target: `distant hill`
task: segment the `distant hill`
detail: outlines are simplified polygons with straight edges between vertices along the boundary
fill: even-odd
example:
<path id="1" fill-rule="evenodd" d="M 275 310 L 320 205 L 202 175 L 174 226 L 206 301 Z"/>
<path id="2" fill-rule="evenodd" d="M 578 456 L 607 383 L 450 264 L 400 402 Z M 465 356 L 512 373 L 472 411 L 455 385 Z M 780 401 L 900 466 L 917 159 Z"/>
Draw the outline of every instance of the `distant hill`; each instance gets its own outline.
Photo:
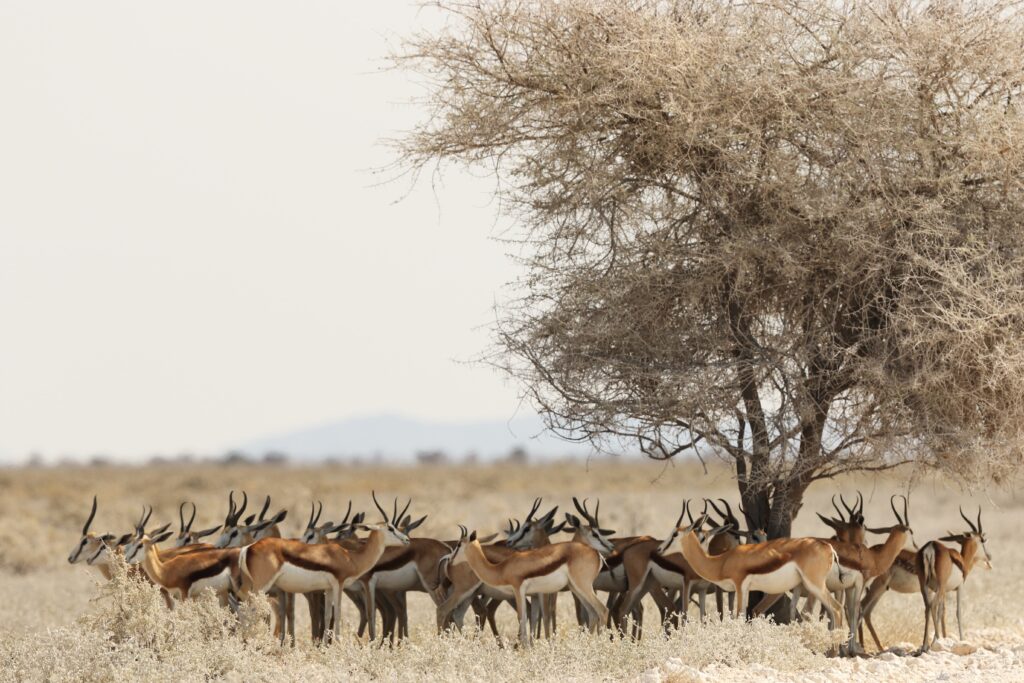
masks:
<path id="1" fill-rule="evenodd" d="M 381 415 L 342 420 L 239 444 L 237 449 L 257 456 L 272 451 L 282 452 L 296 459 L 316 459 L 328 457 L 380 457 L 411 462 L 417 453 L 440 451 L 452 458 L 460 459 L 472 453 L 484 460 L 508 455 L 513 449 L 523 448 L 533 457 L 585 456 L 592 452 L 591 446 L 563 441 L 545 432 L 539 416 L 518 417 L 511 420 L 492 420 L 457 422 L 432 422 L 391 415 Z"/>

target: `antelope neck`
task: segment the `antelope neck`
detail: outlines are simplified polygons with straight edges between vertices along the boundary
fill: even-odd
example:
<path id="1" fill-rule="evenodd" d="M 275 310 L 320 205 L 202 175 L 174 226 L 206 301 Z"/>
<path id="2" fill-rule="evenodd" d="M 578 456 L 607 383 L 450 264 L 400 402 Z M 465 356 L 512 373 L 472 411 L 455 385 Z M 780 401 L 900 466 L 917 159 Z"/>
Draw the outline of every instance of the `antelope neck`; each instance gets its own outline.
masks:
<path id="1" fill-rule="evenodd" d="M 704 550 L 693 531 L 689 531 L 681 540 L 683 557 L 697 573 L 703 577 L 716 577 L 721 576 L 721 570 L 724 554 L 709 556 Z"/>

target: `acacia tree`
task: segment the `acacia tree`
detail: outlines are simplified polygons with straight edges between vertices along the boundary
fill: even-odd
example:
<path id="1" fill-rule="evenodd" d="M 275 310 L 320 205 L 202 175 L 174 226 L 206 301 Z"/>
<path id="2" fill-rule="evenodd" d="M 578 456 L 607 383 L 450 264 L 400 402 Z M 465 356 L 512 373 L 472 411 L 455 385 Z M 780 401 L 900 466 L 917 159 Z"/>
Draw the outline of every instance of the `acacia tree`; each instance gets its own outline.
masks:
<path id="1" fill-rule="evenodd" d="M 524 275 L 498 310 L 496 361 L 519 381 L 552 428 L 569 438 L 633 440 L 652 458 L 669 458 L 688 451 L 733 460 L 745 509 L 774 536 L 787 535 L 809 483 L 850 470 L 880 470 L 911 462 L 940 467 L 971 480 L 1005 477 L 1020 466 L 1024 411 L 1024 253 L 1024 120 L 1017 109 L 1024 76 L 1024 21 L 1016 3 L 906 2 L 571 0 L 483 0 L 439 5 L 449 18 L 444 30 L 412 38 L 399 62 L 427 76 L 430 117 L 401 141 L 404 164 L 417 173 L 449 159 L 494 171 L 503 208 L 522 226 Z"/>

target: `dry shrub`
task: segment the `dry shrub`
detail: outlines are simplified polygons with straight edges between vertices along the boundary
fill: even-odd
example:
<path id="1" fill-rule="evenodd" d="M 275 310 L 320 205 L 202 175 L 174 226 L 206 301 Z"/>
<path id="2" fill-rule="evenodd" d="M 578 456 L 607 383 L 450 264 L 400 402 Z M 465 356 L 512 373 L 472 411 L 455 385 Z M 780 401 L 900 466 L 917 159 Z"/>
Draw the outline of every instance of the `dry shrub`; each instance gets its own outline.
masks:
<path id="1" fill-rule="evenodd" d="M 209 595 L 177 605 L 173 612 L 166 609 L 158 591 L 142 580 L 129 576 L 121 567 L 110 584 L 101 587 L 96 611 L 70 626 L 49 631 L 45 638 L 20 636 L 0 645 L 0 658 L 9 663 L 6 670 L 17 680 L 139 681 L 304 679 L 309 680 L 546 680 L 627 678 L 674 658 L 688 666 L 761 664 L 783 672 L 819 670 L 827 664 L 821 654 L 832 642 L 822 624 L 777 626 L 760 618 L 749 624 L 732 620 L 702 624 L 691 623 L 666 638 L 652 632 L 639 643 L 591 635 L 568 625 L 567 619 L 553 641 L 539 641 L 529 650 L 502 646 L 490 634 L 473 630 L 436 636 L 430 626 L 416 626 L 411 640 L 393 648 L 379 648 L 356 641 L 348 632 L 335 645 L 316 650 L 302 641 L 297 649 L 279 648 L 266 627 L 269 607 L 265 599 L 241 606 L 241 625 Z"/>

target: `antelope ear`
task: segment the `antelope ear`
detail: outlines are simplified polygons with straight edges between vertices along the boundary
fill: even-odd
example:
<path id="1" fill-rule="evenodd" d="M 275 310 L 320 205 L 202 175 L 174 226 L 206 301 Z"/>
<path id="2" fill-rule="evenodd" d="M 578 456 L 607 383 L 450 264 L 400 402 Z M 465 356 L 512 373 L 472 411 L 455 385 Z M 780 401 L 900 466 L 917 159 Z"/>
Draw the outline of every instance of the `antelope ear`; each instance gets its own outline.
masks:
<path id="1" fill-rule="evenodd" d="M 217 526 L 191 533 L 196 538 L 202 538 L 211 535 L 220 529 L 222 525 L 217 525 Z"/>
<path id="2" fill-rule="evenodd" d="M 365 512 L 359 512 L 353 517 L 352 522 L 354 524 L 360 524 L 364 522 L 365 518 Z"/>
<path id="3" fill-rule="evenodd" d="M 245 526 L 250 526 L 253 522 L 255 519 L 255 514 L 252 514 L 245 518 L 244 523 Z"/>
<path id="4" fill-rule="evenodd" d="M 470 535 L 468 540 L 472 542 L 477 540 L 477 532 L 475 529 Z"/>
<path id="5" fill-rule="evenodd" d="M 287 510 L 280 510 L 271 520 L 272 524 L 279 524 L 285 520 L 287 516 Z"/>
<path id="6" fill-rule="evenodd" d="M 605 529 L 598 529 L 599 534 L 603 536 L 611 536 L 615 534 L 615 530 Z"/>
<path id="7" fill-rule="evenodd" d="M 117 541 L 117 546 L 123 546 L 127 544 L 132 540 L 133 534 L 129 533 L 121 536 Z"/>
<path id="8" fill-rule="evenodd" d="M 259 532 L 264 530 L 274 524 L 274 520 L 264 520 L 253 525 L 247 523 L 248 531 L 251 533 Z"/>
<path id="9" fill-rule="evenodd" d="M 838 530 L 839 523 L 834 520 L 823 515 L 819 513 L 816 513 L 822 522 L 834 530 Z"/>
<path id="10" fill-rule="evenodd" d="M 170 523 L 168 523 L 150 532 L 151 537 L 159 535 L 166 531 L 170 528 Z"/>
<path id="11" fill-rule="evenodd" d="M 581 526 L 581 521 L 577 516 L 567 512 L 565 515 L 567 524 L 575 529 L 579 529 Z"/>
<path id="12" fill-rule="evenodd" d="M 406 533 L 415 529 L 422 525 L 428 515 L 424 515 L 424 516 L 417 520 L 406 525 Z"/>
<path id="13" fill-rule="evenodd" d="M 939 540 L 947 542 L 963 542 L 965 536 L 961 535 L 951 535 L 947 536 L 939 537 Z"/>
<path id="14" fill-rule="evenodd" d="M 108 534 L 101 535 L 100 540 L 105 543 L 109 543 L 115 539 L 116 537 L 112 534 Z"/>
<path id="15" fill-rule="evenodd" d="M 567 525 L 567 522 L 563 522 L 556 526 L 552 526 L 548 532 L 550 536 L 559 533 L 563 531 Z"/>
<path id="16" fill-rule="evenodd" d="M 487 544 L 491 542 L 496 538 L 498 534 L 496 533 L 488 536 L 482 537 L 478 539 L 481 544 Z"/>
<path id="17" fill-rule="evenodd" d="M 865 527 L 865 530 L 871 533 L 878 534 L 883 534 L 890 533 L 894 527 L 881 527 L 877 528 Z"/>
<path id="18" fill-rule="evenodd" d="M 165 541 L 173 535 L 173 532 L 169 531 L 164 531 L 164 532 L 152 538 L 152 543 L 161 543 Z"/>

